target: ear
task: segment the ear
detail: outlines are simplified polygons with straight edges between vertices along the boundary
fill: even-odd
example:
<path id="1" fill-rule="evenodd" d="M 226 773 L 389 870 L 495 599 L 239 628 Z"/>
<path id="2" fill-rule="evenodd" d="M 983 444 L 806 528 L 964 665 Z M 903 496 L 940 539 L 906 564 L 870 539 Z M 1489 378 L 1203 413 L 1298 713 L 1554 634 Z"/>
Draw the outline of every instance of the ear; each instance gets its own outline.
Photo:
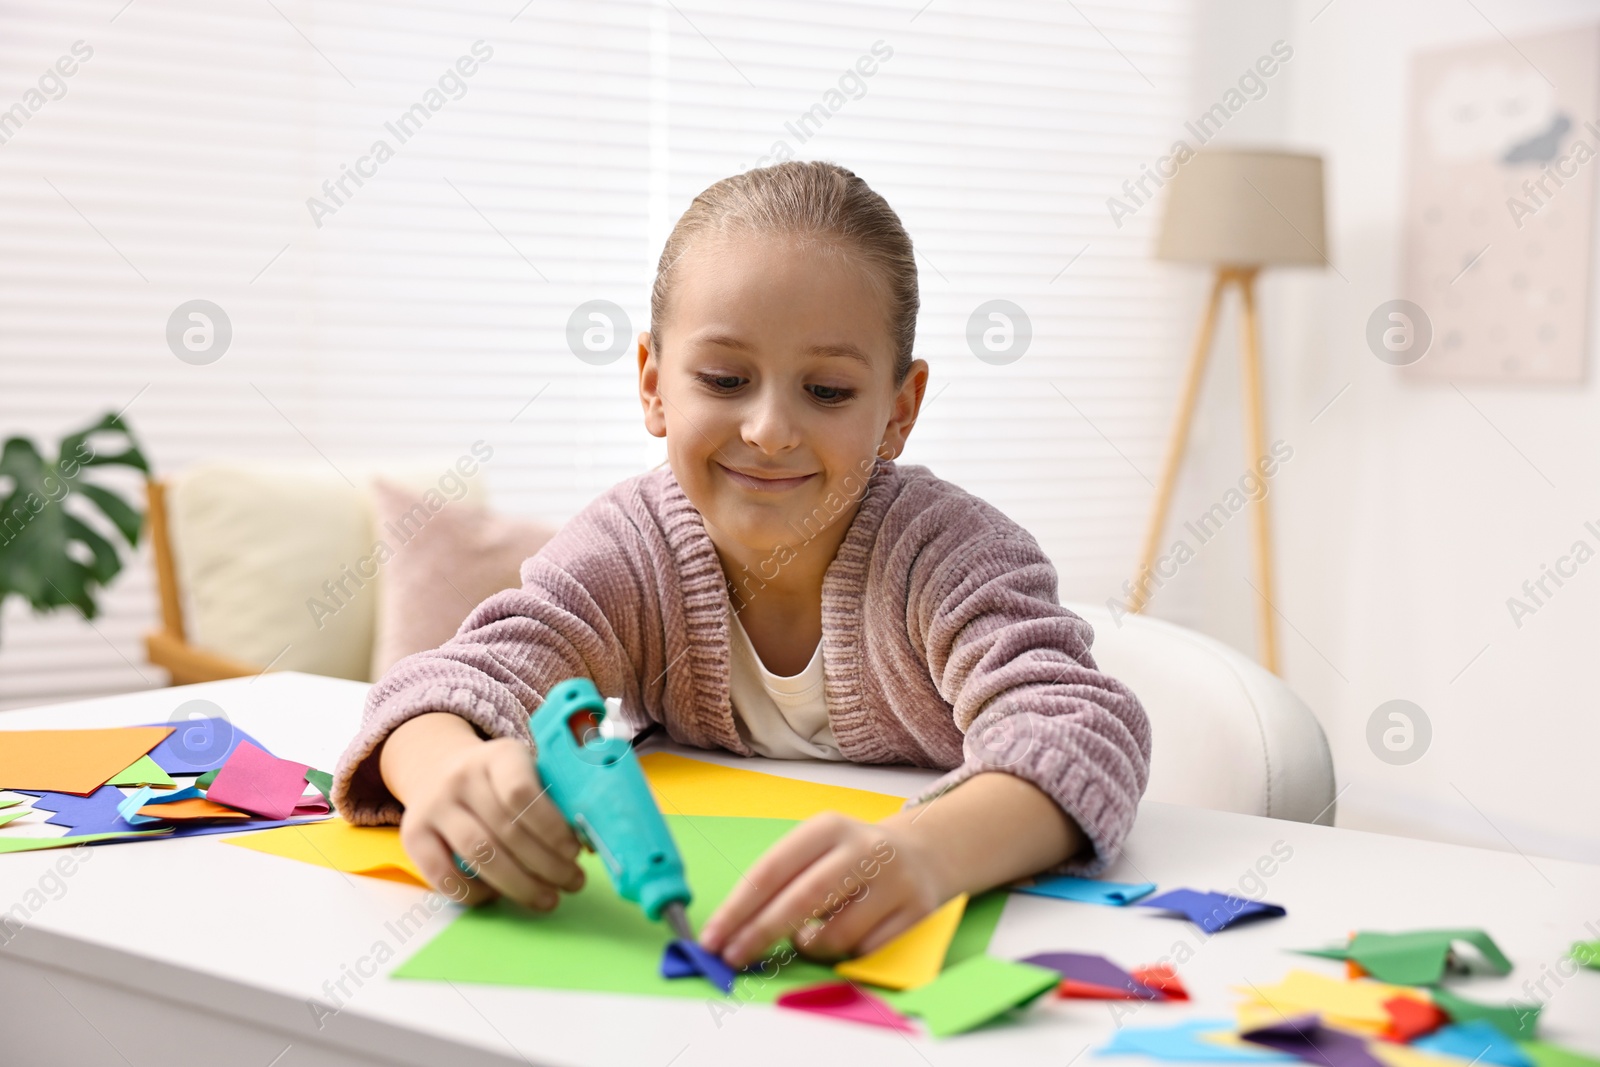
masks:
<path id="1" fill-rule="evenodd" d="M 651 334 L 643 330 L 638 336 L 637 356 L 639 371 L 639 390 L 646 431 L 656 437 L 666 437 L 663 403 L 659 393 L 659 370 L 652 343 Z"/>
<path id="2" fill-rule="evenodd" d="M 893 408 L 877 453 L 880 458 L 891 460 L 899 457 L 915 424 L 925 392 L 928 378 L 928 363 L 924 360 L 918 359 L 913 361 L 894 400 Z"/>

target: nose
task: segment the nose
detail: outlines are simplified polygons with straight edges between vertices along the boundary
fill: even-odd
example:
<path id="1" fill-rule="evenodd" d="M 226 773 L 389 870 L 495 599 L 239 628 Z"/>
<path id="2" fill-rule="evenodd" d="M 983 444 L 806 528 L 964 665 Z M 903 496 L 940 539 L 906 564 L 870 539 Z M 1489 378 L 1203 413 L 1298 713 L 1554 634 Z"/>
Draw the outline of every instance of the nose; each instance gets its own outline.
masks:
<path id="1" fill-rule="evenodd" d="M 775 455 L 796 447 L 800 442 L 799 426 L 788 406 L 787 400 L 775 388 L 765 388 L 754 397 L 745 412 L 741 428 L 742 439 L 746 445 L 768 455 Z"/>

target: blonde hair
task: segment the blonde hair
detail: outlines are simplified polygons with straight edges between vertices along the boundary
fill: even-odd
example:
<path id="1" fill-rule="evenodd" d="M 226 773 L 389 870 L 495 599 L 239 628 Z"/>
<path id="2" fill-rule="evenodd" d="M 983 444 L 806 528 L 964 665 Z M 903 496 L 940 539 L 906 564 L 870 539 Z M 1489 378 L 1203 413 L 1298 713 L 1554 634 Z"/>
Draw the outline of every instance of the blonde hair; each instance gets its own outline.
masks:
<path id="1" fill-rule="evenodd" d="M 651 349 L 660 354 L 660 331 L 674 282 L 677 263 L 696 238 L 708 233 L 740 232 L 799 236 L 802 240 L 819 239 L 860 255 L 885 290 L 890 334 L 895 346 L 894 381 L 902 384 L 912 363 L 916 320 L 920 302 L 912 241 L 896 213 L 883 198 L 851 171 L 831 162 L 789 161 L 723 178 L 698 195 L 677 222 L 664 247 L 651 293 Z"/>

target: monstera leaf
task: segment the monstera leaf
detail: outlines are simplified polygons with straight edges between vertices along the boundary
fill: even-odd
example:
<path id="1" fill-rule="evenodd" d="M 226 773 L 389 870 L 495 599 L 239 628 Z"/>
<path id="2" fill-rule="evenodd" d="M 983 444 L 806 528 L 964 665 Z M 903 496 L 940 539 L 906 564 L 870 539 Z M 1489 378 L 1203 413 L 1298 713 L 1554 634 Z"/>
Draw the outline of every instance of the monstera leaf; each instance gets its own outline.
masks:
<path id="1" fill-rule="evenodd" d="M 119 572 L 123 562 L 114 543 L 84 520 L 83 513 L 98 510 L 130 548 L 137 545 L 144 516 L 116 493 L 88 480 L 89 468 L 100 466 L 125 466 L 149 473 L 149 467 L 132 434 L 116 414 L 107 414 L 94 424 L 61 440 L 57 459 L 48 462 L 31 441 L 17 436 L 6 440 L 0 454 L 0 607 L 11 594 L 21 595 L 40 613 L 71 603 L 88 619 L 98 615 L 95 594 Z M 122 451 L 108 451 L 105 442 L 109 434 L 114 445 Z"/>

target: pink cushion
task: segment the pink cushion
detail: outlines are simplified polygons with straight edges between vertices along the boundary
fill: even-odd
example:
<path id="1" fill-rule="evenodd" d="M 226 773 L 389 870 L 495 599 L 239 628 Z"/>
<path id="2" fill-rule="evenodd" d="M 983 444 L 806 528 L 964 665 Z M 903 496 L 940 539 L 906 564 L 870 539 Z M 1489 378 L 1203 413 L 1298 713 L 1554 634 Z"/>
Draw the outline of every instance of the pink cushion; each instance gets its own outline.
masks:
<path id="1" fill-rule="evenodd" d="M 465 501 L 446 501 L 431 512 L 423 494 L 382 479 L 373 480 L 373 496 L 377 534 L 393 553 L 383 565 L 370 676 L 375 681 L 395 662 L 412 653 L 438 647 L 452 637 L 470 612 L 482 601 L 502 589 L 519 587 L 521 562 L 538 551 L 555 534 L 555 527 L 534 521 L 501 516 Z"/>

